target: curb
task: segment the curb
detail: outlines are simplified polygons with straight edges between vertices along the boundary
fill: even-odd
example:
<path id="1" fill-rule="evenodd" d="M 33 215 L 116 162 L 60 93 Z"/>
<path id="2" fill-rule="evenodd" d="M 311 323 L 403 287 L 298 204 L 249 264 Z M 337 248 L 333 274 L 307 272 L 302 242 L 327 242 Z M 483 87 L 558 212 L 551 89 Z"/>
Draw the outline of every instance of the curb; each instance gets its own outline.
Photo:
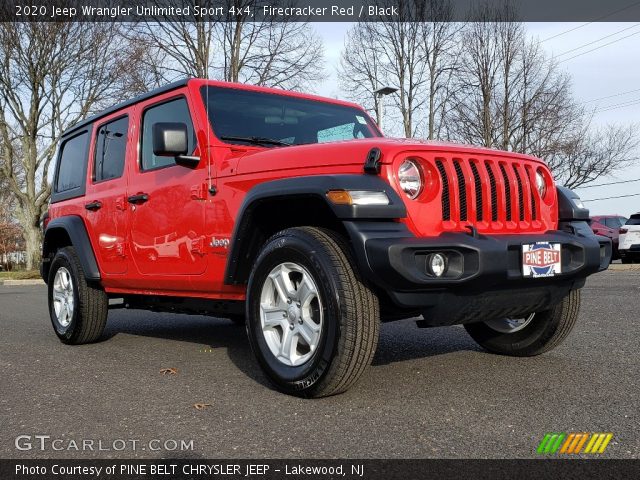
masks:
<path id="1" fill-rule="evenodd" d="M 9 280 L 0 280 L 0 286 L 22 286 L 41 285 L 45 285 L 44 281 L 40 279 L 15 280 L 7 279 Z"/>
<path id="2" fill-rule="evenodd" d="M 640 271 L 640 264 L 610 264 L 608 270 L 613 271 Z"/>

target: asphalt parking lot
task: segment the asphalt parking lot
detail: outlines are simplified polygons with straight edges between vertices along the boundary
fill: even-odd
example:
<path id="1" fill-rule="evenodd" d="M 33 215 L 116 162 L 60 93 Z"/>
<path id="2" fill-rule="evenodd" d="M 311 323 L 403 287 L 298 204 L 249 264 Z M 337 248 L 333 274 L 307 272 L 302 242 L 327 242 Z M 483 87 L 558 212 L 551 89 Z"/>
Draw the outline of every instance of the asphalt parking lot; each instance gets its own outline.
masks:
<path id="1" fill-rule="evenodd" d="M 52 332 L 47 313 L 45 286 L 0 286 L 0 458 L 131 458 L 135 457 L 248 458 L 519 458 L 536 457 L 535 449 L 546 432 L 612 432 L 614 436 L 604 456 L 611 458 L 640 458 L 639 316 L 640 271 L 615 271 L 592 276 L 585 287 L 580 320 L 569 339 L 556 350 L 536 358 L 520 359 L 490 355 L 475 345 L 462 328 L 417 329 L 413 320 L 384 324 L 374 363 L 360 383 L 346 394 L 319 400 L 303 400 L 283 395 L 271 389 L 252 357 L 243 329 L 224 319 L 121 310 L 111 311 L 104 342 L 77 347 L 63 346 Z M 88 439 L 105 443 L 79 452 L 72 446 Z M 20 451 L 15 446 L 18 435 L 31 436 L 31 449 L 23 438 Z M 34 435 L 50 435 L 43 451 Z M 162 368 L 177 368 L 177 374 L 160 374 Z M 182 440 L 193 449 L 176 449 Z M 59 440 L 55 452 L 49 441 Z M 206 404 L 201 410 L 194 407 L 195 403 Z"/>

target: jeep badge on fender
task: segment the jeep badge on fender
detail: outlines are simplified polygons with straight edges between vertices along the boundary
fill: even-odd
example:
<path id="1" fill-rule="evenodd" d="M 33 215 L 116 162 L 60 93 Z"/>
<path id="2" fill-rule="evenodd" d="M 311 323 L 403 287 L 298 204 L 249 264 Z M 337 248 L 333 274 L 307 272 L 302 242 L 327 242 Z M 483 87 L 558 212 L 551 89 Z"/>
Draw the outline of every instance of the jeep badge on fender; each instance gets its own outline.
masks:
<path id="1" fill-rule="evenodd" d="M 581 288 L 589 275 L 607 268 L 611 254 L 611 240 L 593 234 L 588 224 L 589 214 L 572 191 L 556 185 L 545 162 L 530 156 L 469 146 L 384 137 L 365 110 L 352 103 L 282 90 L 188 78 L 106 110 L 71 127 L 61 138 L 43 246 L 42 276 L 47 283 L 50 319 L 61 342 L 75 345 L 98 341 L 105 327 L 111 298 L 126 308 L 204 314 L 228 318 L 246 327 L 252 349 L 263 371 L 282 392 L 307 397 L 321 397 L 346 391 L 362 376 L 375 354 L 380 322 L 416 317 L 420 327 L 462 324 L 478 343 L 491 352 L 515 356 L 535 356 L 556 347 L 577 321 Z"/>

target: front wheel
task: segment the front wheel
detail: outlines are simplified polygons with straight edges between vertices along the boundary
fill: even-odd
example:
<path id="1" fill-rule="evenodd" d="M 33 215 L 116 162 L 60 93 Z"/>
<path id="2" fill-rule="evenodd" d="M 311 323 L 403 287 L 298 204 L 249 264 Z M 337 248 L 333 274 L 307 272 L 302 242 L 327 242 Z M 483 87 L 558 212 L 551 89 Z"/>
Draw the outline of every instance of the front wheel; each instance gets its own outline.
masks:
<path id="1" fill-rule="evenodd" d="M 276 234 L 266 243 L 257 259 L 248 283 L 247 320 L 247 331 L 252 348 L 261 366 L 271 381 L 283 392 L 306 397 L 321 397 L 340 393 L 346 390 L 358 380 L 372 359 L 377 345 L 379 322 L 379 310 L 377 298 L 361 281 L 356 273 L 348 249 L 340 237 L 331 231 L 310 227 L 288 229 Z"/>
<path id="2" fill-rule="evenodd" d="M 573 290 L 559 303 L 549 310 L 532 313 L 521 318 L 512 318 L 498 319 L 463 325 L 470 336 L 481 346 L 494 353 L 513 356 L 535 356 L 551 350 L 560 344 L 567 336 L 573 328 L 577 319 L 580 305 L 580 290 Z"/>

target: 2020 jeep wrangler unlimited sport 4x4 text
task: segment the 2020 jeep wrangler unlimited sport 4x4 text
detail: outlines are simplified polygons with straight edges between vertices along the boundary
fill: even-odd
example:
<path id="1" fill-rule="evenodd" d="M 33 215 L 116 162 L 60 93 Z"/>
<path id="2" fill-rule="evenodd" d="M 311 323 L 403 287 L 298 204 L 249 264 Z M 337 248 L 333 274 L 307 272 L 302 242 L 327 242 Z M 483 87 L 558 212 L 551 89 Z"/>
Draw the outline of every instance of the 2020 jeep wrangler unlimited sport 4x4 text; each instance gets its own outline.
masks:
<path id="1" fill-rule="evenodd" d="M 68 129 L 60 143 L 48 216 L 44 220 L 42 275 L 48 285 L 50 317 L 57 336 L 68 345 L 94 342 L 102 336 L 109 308 L 122 307 L 215 315 L 245 324 L 251 347 L 267 376 L 284 392 L 313 398 L 344 392 L 361 376 L 375 353 L 380 321 L 419 317 L 418 326 L 464 325 L 469 334 L 488 351 L 515 356 L 533 356 L 552 349 L 565 338 L 577 320 L 581 289 L 587 276 L 607 267 L 612 248 L 609 239 L 594 235 L 588 225 L 588 212 L 570 191 L 556 186 L 545 163 L 530 156 L 460 145 L 384 138 L 367 113 L 358 105 L 291 92 L 189 78 L 107 110 Z"/>

